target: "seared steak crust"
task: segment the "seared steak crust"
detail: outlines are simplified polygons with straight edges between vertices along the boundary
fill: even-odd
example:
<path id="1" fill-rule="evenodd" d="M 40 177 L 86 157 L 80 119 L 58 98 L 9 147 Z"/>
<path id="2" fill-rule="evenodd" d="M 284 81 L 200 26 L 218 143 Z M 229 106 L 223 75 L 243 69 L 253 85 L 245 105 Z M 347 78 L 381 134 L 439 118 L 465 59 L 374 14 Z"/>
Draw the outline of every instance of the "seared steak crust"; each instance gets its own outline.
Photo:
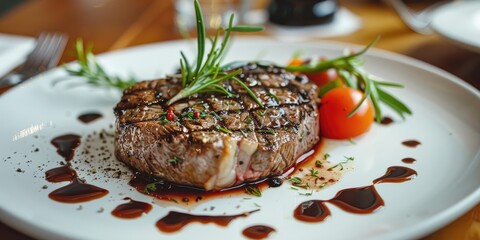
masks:
<path id="1" fill-rule="evenodd" d="M 297 158 L 315 145 L 319 139 L 319 128 L 316 101 L 317 87 L 304 76 L 295 74 L 273 66 L 260 66 L 252 63 L 241 67 L 242 72 L 238 77 L 246 83 L 264 105 L 264 109 L 259 106 L 237 82 L 225 81 L 222 85 L 236 95 L 232 97 L 218 94 L 202 94 L 184 99 L 168 107 L 165 103 L 181 89 L 181 77 L 177 75 L 158 80 L 140 82 L 126 89 L 121 100 L 114 109 L 116 117 L 115 153 L 118 159 L 130 165 L 139 171 L 177 183 L 199 187 L 208 190 L 214 190 L 232 186 L 248 181 L 252 181 L 272 175 L 279 175 L 286 169 L 294 165 Z M 168 121 L 166 117 L 167 109 L 172 109 L 176 120 Z"/>

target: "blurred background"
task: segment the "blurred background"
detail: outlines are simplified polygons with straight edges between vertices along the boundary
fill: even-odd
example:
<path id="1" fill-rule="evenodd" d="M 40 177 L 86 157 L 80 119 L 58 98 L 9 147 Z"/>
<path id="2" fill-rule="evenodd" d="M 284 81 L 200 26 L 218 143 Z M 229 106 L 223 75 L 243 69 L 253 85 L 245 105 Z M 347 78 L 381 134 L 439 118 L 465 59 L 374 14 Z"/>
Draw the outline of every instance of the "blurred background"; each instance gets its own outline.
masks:
<path id="1" fill-rule="evenodd" d="M 469 46 L 448 39 L 429 28 L 428 22 L 434 7 L 440 3 L 434 0 L 266 0 L 201 0 L 206 19 L 206 23 L 210 29 L 225 23 L 225 17 L 234 12 L 239 23 L 266 25 L 266 31 L 254 34 L 268 36 L 283 41 L 293 42 L 327 40 L 365 45 L 369 43 L 377 36 L 382 37 L 375 47 L 409 56 L 426 62 L 452 73 L 475 87 L 480 89 L 480 24 L 460 19 L 452 18 L 452 22 L 459 21 L 459 26 L 477 24 L 478 41 Z M 75 60 L 71 52 L 75 39 L 81 38 L 94 44 L 94 54 L 144 44 L 181 39 L 195 34 L 193 16 L 192 0 L 8 0 L 0 0 L 0 58 L 9 51 L 15 52 L 10 55 L 22 59 L 28 52 L 28 48 L 13 48 L 23 43 L 32 45 L 33 39 L 43 32 L 60 32 L 69 35 L 69 40 L 60 61 L 65 62 Z M 479 205 L 453 223 L 425 239 L 480 239 L 480 221 L 478 217 Z M 19 233 L 0 223 L 0 239 L 31 239 Z M 408 20 L 401 19 L 412 13 L 427 23 L 427 28 L 417 29 L 408 26 Z M 402 3 L 395 10 L 392 6 L 392 2 Z M 408 13 L 402 12 L 399 7 L 407 7 Z M 15 63 L 13 58 L 6 63 Z M 7 47 L 2 49 L 2 44 Z"/>
<path id="2" fill-rule="evenodd" d="M 461 47 L 436 34 L 423 35 L 409 29 L 396 12 L 382 0 L 303 0 L 299 1 L 283 0 L 203 0 L 204 12 L 212 17 L 207 23 L 213 26 L 219 23 L 219 18 L 235 11 L 243 23 L 267 24 L 267 30 L 259 34 L 272 36 L 284 41 L 299 41 L 325 39 L 360 44 L 367 44 L 378 35 L 382 36 L 382 40 L 375 47 L 396 52 L 422 60 L 449 71 L 478 88 L 480 84 L 480 58 L 478 53 Z M 186 19 L 193 16 L 190 0 L 133 0 L 1 0 L 0 5 L 0 33 L 34 37 L 45 31 L 68 33 L 70 40 L 67 49 L 72 49 L 72 44 L 76 38 L 80 37 L 95 44 L 94 52 L 98 53 L 141 44 L 179 39 L 186 36 L 194 23 Z M 421 10 L 440 2 L 433 0 L 404 0 L 403 2 L 412 10 Z M 67 61 L 74 59 L 67 52 L 60 60 Z M 215 12 L 221 12 L 220 16 L 215 16 Z"/>

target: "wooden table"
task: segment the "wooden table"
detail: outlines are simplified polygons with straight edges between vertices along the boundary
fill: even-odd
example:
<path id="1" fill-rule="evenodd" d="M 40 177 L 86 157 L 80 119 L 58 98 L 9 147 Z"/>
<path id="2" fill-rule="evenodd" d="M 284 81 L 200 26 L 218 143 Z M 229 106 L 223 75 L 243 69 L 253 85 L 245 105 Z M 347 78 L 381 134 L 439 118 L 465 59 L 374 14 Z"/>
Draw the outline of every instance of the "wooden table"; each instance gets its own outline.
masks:
<path id="1" fill-rule="evenodd" d="M 71 40 L 66 49 L 72 49 L 74 39 L 81 37 L 86 41 L 95 43 L 94 53 L 98 53 L 148 43 L 172 40 L 181 38 L 174 21 L 173 0 L 119 0 L 81 1 L 47 0 L 37 1 L 31 0 L 19 5 L 4 15 L 0 17 L 0 32 L 14 34 L 25 35 L 34 37 L 43 31 L 58 31 L 68 33 Z M 363 22 L 361 30 L 346 36 L 327 38 L 332 40 L 366 45 L 379 34 L 383 37 L 375 47 L 407 55 L 424 61 L 439 67 L 456 75 L 477 88 L 480 88 L 480 55 L 460 48 L 434 35 L 428 36 L 420 35 L 408 29 L 391 9 L 377 1 L 371 0 L 340 0 L 341 4 L 360 17 Z M 480 205 L 478 205 L 455 221 L 424 239 L 480 239 Z M 4 225 L 0 223 L 0 239 L 32 239 Z M 65 62 L 73 60 L 72 55 L 67 51 L 61 59 Z M 87 2 L 99 2 L 103 4 L 92 5 Z"/>

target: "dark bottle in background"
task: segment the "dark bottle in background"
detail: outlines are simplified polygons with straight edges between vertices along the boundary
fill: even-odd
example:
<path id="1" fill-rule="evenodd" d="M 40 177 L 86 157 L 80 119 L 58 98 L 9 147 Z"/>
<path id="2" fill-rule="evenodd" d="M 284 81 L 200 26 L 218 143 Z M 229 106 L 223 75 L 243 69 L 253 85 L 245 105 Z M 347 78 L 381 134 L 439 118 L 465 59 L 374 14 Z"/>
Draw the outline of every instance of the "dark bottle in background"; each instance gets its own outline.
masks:
<path id="1" fill-rule="evenodd" d="M 294 26 L 306 26 L 326 23 L 331 22 L 338 8 L 337 0 L 272 0 L 268 7 L 269 19 L 270 22 L 281 25 Z"/>

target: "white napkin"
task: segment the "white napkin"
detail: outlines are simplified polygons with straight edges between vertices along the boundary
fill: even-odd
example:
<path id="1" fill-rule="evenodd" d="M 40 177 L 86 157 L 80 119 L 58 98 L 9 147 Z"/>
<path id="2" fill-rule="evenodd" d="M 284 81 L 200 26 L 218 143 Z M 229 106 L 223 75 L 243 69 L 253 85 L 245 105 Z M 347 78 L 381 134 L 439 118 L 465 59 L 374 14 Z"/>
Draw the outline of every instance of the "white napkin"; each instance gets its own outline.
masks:
<path id="1" fill-rule="evenodd" d="M 23 62 L 28 54 L 33 48 L 35 44 L 35 39 L 30 37 L 20 36 L 16 35 L 12 35 L 0 33 L 0 76 L 2 76 Z"/>

